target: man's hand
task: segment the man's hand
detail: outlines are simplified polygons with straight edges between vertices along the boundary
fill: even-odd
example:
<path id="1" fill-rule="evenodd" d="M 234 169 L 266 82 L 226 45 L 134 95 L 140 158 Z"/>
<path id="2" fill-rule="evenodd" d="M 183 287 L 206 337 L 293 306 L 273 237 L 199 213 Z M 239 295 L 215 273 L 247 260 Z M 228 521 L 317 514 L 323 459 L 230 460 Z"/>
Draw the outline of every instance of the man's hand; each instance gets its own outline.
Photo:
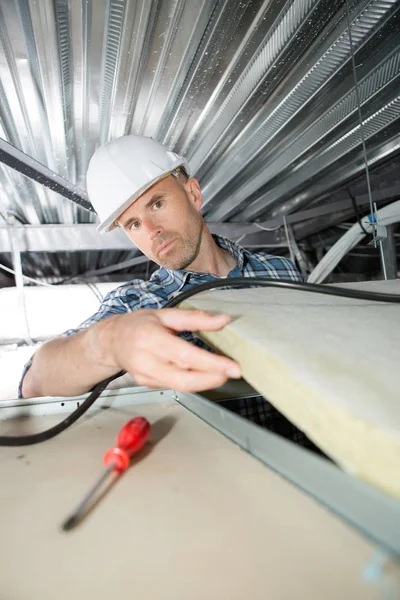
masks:
<path id="1" fill-rule="evenodd" d="M 231 317 L 224 315 L 214 316 L 206 312 L 195 310 L 165 309 L 150 310 L 141 309 L 131 313 L 109 317 L 71 336 L 57 338 L 43 344 L 35 354 L 32 365 L 24 377 L 22 388 L 22 397 L 49 396 L 72 396 L 85 393 L 99 382 L 123 370 L 128 372 L 138 384 L 154 388 L 164 387 L 183 392 L 195 392 L 220 386 L 230 378 L 241 377 L 239 365 L 229 358 L 209 352 L 179 338 L 176 334 L 181 331 L 214 331 L 222 328 L 229 323 Z"/>
<path id="2" fill-rule="evenodd" d="M 104 366 L 127 371 L 139 385 L 155 388 L 164 387 L 183 392 L 195 392 L 213 388 L 224 384 L 228 378 L 241 378 L 240 366 L 229 358 L 211 353 L 177 337 L 177 332 L 186 331 L 215 331 L 221 329 L 231 321 L 228 315 L 215 315 L 199 310 L 164 309 L 152 310 L 143 310 L 112 318 L 106 320 L 112 329 L 108 331 L 108 339 L 111 339 L 111 347 L 104 361 Z"/>

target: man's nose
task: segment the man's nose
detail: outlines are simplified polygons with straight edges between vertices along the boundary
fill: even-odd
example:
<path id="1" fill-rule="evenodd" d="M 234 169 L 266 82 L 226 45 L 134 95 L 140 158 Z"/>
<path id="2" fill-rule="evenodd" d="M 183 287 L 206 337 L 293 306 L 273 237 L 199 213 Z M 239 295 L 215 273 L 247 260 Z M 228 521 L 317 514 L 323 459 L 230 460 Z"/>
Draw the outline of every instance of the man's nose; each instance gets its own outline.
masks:
<path id="1" fill-rule="evenodd" d="M 150 240 L 154 240 L 156 237 L 162 233 L 163 229 L 161 225 L 150 218 L 149 218 L 142 221 L 142 225 L 145 230 L 147 235 Z"/>

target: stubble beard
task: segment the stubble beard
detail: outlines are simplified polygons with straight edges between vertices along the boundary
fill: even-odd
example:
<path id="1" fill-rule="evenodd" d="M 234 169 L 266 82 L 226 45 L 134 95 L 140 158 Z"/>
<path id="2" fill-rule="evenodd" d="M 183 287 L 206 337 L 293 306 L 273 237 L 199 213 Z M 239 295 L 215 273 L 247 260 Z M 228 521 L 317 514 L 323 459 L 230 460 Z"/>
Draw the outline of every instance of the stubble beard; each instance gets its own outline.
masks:
<path id="1" fill-rule="evenodd" d="M 168 256 L 163 257 L 161 266 L 170 270 L 184 270 L 196 260 L 200 251 L 202 238 L 202 225 L 200 229 L 197 233 L 197 238 L 194 234 L 186 240 L 181 238 L 177 240 L 178 242 L 176 250 L 172 247 L 172 252 L 170 257 Z M 181 248 L 178 248 L 180 244 Z M 176 251 L 177 255 L 174 255 Z"/>

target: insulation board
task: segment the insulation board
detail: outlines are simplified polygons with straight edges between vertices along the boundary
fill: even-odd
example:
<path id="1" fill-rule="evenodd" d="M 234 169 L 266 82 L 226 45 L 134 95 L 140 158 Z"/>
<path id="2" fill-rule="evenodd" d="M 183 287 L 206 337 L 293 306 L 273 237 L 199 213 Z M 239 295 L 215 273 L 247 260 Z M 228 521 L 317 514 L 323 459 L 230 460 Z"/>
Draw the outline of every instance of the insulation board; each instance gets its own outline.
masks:
<path id="1" fill-rule="evenodd" d="M 231 314 L 232 322 L 221 331 L 200 334 L 204 339 L 239 362 L 245 379 L 313 440 L 320 448 L 343 468 L 400 499 L 400 304 L 365 301 L 277 288 L 252 288 L 244 289 L 213 290 L 188 299 L 182 307 L 203 309 L 211 312 Z M 388 293 L 400 293 L 400 280 L 382 282 L 365 282 L 348 286 Z"/>

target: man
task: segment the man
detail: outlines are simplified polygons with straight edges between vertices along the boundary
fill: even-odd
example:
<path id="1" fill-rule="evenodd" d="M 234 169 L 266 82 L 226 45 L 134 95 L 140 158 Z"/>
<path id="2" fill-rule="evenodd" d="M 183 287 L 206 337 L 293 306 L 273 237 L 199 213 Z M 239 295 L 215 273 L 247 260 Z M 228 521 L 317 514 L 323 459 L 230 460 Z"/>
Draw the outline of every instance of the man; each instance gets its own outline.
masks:
<path id="1" fill-rule="evenodd" d="M 106 296 L 97 313 L 84 322 L 80 327 L 42 345 L 25 369 L 20 390 L 22 397 L 49 395 L 77 395 L 87 392 L 98 382 L 122 370 L 128 371 L 138 384 L 154 388 L 164 387 L 184 392 L 194 392 L 218 387 L 231 378 L 241 378 L 240 366 L 229 358 L 209 352 L 201 341 L 189 332 L 219 330 L 231 320 L 227 315 L 213 315 L 203 312 L 161 308 L 171 297 L 193 285 L 223 277 L 253 276 L 297 280 L 302 278 L 290 260 L 261 254 L 253 254 L 224 238 L 212 236 L 201 215 L 202 196 L 198 180 L 189 177 L 189 167 L 185 160 L 150 138 L 139 136 L 123 136 L 101 147 L 93 156 L 87 173 L 87 186 L 90 199 L 101 220 L 99 230 L 105 232 L 119 226 L 139 249 L 160 267 L 148 281 L 134 280 L 117 288 Z M 268 420 L 280 418 L 286 429 L 291 425 L 260 396 L 251 406 L 245 401 L 237 409 L 241 414 L 267 426 Z"/>

